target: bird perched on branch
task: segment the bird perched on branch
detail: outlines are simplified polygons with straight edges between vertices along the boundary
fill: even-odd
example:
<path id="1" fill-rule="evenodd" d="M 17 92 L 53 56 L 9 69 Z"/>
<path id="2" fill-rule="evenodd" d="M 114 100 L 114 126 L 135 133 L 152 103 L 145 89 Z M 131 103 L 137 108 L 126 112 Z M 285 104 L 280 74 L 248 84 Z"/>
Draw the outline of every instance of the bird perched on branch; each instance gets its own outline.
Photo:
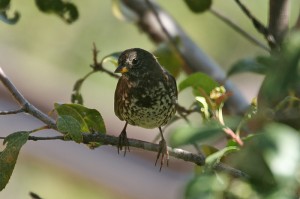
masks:
<path id="1" fill-rule="evenodd" d="M 124 156 L 129 146 L 126 130 L 128 124 L 149 129 L 158 128 L 161 136 L 161 140 L 159 143 L 159 148 L 155 164 L 155 166 L 161 154 L 161 162 L 160 171 L 166 157 L 168 163 L 168 156 L 167 145 L 163 135 L 161 127 L 167 124 L 174 115 L 176 111 L 177 97 L 178 96 L 175 78 L 160 65 L 154 55 L 147 51 L 139 48 L 133 48 L 124 51 L 120 56 L 118 60 L 118 66 L 114 73 L 121 73 L 122 75 L 119 79 L 115 92 L 114 110 L 117 117 L 126 122 L 124 127 L 119 136 L 118 151 L 125 147 Z"/>

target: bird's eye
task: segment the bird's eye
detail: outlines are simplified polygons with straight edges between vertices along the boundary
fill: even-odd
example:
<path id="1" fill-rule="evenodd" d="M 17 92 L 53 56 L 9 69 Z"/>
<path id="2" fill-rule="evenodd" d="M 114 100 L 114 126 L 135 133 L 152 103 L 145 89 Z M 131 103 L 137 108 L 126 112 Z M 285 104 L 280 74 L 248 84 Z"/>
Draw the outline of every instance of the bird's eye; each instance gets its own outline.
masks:
<path id="1" fill-rule="evenodd" d="M 138 59 L 134 58 L 132 61 L 133 66 L 134 65 L 138 64 Z"/>

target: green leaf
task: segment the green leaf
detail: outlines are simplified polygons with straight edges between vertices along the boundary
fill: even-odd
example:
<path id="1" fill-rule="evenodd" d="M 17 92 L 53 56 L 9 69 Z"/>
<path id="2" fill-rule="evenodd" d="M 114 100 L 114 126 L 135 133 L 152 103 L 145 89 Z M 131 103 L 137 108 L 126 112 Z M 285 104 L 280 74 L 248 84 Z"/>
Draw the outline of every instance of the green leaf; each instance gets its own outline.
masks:
<path id="1" fill-rule="evenodd" d="M 122 52 L 116 52 L 111 54 L 110 54 L 102 58 L 104 59 L 101 60 L 101 64 L 99 65 L 101 65 L 108 62 L 113 64 L 113 65 L 117 67 L 118 65 L 118 59 Z"/>
<path id="2" fill-rule="evenodd" d="M 221 158 L 230 153 L 235 152 L 239 150 L 239 147 L 235 146 L 229 146 L 227 147 L 226 147 L 208 156 L 207 157 L 205 161 L 206 163 L 206 167 L 209 168 L 213 168 L 214 165 L 220 162 Z"/>
<path id="3" fill-rule="evenodd" d="M 196 13 L 200 13 L 206 11 L 210 8 L 212 4 L 212 0 L 185 0 L 186 5 L 187 4 L 191 11 L 195 12 Z"/>
<path id="4" fill-rule="evenodd" d="M 40 11 L 47 13 L 54 13 L 63 19 L 65 22 L 70 23 L 71 23 L 77 20 L 79 16 L 79 14 L 77 8 L 74 4 L 60 0 L 35 0 L 36 4 Z"/>
<path id="5" fill-rule="evenodd" d="M 157 59 L 162 66 L 175 77 L 179 77 L 178 76 L 184 64 L 182 60 L 176 51 L 173 46 L 168 43 L 161 43 L 153 53 L 157 58 Z"/>
<path id="6" fill-rule="evenodd" d="M 206 141 L 210 139 L 215 139 L 218 137 L 223 135 L 222 127 L 218 125 L 211 125 L 213 126 L 197 127 L 199 128 L 193 127 L 180 127 L 175 130 L 172 134 L 171 138 L 170 139 L 170 145 L 173 147 L 178 147 L 184 145 L 193 144 L 197 142 L 202 142 Z"/>
<path id="7" fill-rule="evenodd" d="M 83 102 L 83 98 L 81 92 L 80 93 L 81 87 L 86 78 L 85 76 L 84 78 L 82 78 L 76 81 L 73 87 L 73 91 L 71 97 L 71 101 L 72 103 L 81 104 L 82 106 Z"/>
<path id="8" fill-rule="evenodd" d="M 4 189 L 10 178 L 14 169 L 18 156 L 19 152 L 21 148 L 26 142 L 27 141 L 29 136 L 29 132 L 21 131 L 23 132 L 16 132 L 12 134 L 11 134 L 5 138 L 3 144 L 6 144 L 6 148 L 1 152 L 0 153 L 0 191 Z"/>
<path id="9" fill-rule="evenodd" d="M 57 112 L 59 116 L 67 115 L 72 117 L 80 124 L 81 130 L 82 132 L 91 133 L 97 132 L 98 133 L 106 133 L 106 129 L 105 126 L 104 121 L 100 113 L 95 109 L 90 109 L 78 104 L 55 104 L 55 109 Z"/>
<path id="10" fill-rule="evenodd" d="M 200 111 L 203 118 L 207 120 L 210 119 L 209 106 L 205 98 L 203 97 L 198 96 L 195 98 L 199 103 L 200 107 Z"/>
<path id="11" fill-rule="evenodd" d="M 14 15 L 15 16 L 11 17 L 8 16 L 6 11 L 0 11 L 0 20 L 8 24 L 13 25 L 17 23 L 19 21 L 20 17 L 20 13 L 16 11 L 15 10 Z"/>
<path id="12" fill-rule="evenodd" d="M 4 11 L 9 8 L 10 2 L 10 0 L 0 0 L 0 11 Z"/>
<path id="13" fill-rule="evenodd" d="M 76 91 L 72 93 L 71 98 L 71 102 L 74 103 L 82 105 L 83 103 L 83 98 L 81 93 L 79 92 L 81 91 Z"/>
<path id="14" fill-rule="evenodd" d="M 264 57 L 260 56 L 255 58 L 250 58 L 244 59 L 239 61 L 234 64 L 233 65 L 227 73 L 227 76 L 231 76 L 240 73 L 247 72 L 251 72 L 261 74 L 266 74 L 267 70 L 271 67 L 271 63 L 273 63 L 272 59 L 269 57 Z"/>
<path id="15" fill-rule="evenodd" d="M 203 73 L 197 72 L 199 73 L 194 73 L 191 75 L 190 75 L 184 80 L 179 84 L 179 91 L 181 91 L 187 88 L 191 87 L 193 88 L 193 92 L 195 96 L 202 96 L 201 89 L 208 95 L 209 95 L 211 91 L 215 88 L 219 86 L 219 84 L 209 76 Z"/>
<path id="16" fill-rule="evenodd" d="M 78 143 L 80 143 L 83 141 L 83 137 L 81 133 L 81 128 L 80 124 L 76 119 L 71 116 L 67 115 L 62 115 L 58 117 L 57 123 L 57 127 L 60 132 L 65 133 L 66 133 L 66 135 L 70 136 L 72 140 L 73 140 Z"/>

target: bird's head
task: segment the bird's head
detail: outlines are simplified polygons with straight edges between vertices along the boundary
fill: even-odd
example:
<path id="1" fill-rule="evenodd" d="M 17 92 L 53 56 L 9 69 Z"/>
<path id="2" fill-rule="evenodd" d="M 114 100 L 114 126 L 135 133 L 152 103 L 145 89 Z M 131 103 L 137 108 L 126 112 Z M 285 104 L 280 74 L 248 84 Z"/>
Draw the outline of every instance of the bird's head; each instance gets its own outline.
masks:
<path id="1" fill-rule="evenodd" d="M 131 48 L 133 49 L 128 49 L 123 52 L 120 56 L 118 60 L 118 66 L 116 70 L 115 69 L 115 73 L 122 73 L 122 75 L 139 77 L 143 77 L 148 74 L 154 72 L 158 70 L 161 70 L 161 68 L 153 54 L 145 50 L 138 48 Z"/>

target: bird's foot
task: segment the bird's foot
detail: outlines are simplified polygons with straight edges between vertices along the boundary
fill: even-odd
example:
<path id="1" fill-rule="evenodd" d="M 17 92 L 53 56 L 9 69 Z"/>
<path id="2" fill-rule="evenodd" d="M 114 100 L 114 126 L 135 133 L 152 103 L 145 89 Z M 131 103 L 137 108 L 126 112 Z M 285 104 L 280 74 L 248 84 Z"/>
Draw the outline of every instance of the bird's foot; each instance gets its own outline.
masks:
<path id="1" fill-rule="evenodd" d="M 166 139 L 162 139 L 159 143 L 159 148 L 155 164 L 155 167 L 161 155 L 160 168 L 160 172 L 162 168 L 162 167 L 164 164 L 165 158 L 167 163 L 167 165 L 168 167 L 169 155 L 167 148 L 167 144 L 165 140 Z"/>
<path id="2" fill-rule="evenodd" d="M 123 129 L 119 136 L 119 139 L 117 147 L 118 151 L 118 155 L 121 149 L 122 151 L 124 145 L 125 150 L 124 148 L 124 157 L 126 154 L 127 150 L 130 151 L 129 146 L 129 142 L 127 136 L 126 130 L 124 129 Z"/>

